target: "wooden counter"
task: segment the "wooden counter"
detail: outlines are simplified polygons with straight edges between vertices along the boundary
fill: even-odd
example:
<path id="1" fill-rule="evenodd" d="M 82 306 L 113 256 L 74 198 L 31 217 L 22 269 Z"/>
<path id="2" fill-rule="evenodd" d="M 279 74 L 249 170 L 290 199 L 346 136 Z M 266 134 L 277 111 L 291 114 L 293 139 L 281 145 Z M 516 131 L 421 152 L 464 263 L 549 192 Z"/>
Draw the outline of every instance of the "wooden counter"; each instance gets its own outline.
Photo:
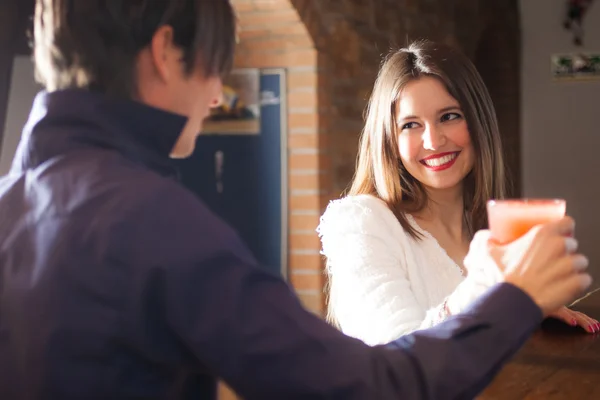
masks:
<path id="1" fill-rule="evenodd" d="M 483 400 L 507 399 L 524 400 L 587 400 L 600 399 L 600 334 L 589 334 L 578 328 L 573 328 L 556 321 L 548 320 L 516 356 L 501 372 L 479 398 Z M 600 292 L 596 292 L 573 307 L 577 311 L 583 312 L 600 321 Z"/>

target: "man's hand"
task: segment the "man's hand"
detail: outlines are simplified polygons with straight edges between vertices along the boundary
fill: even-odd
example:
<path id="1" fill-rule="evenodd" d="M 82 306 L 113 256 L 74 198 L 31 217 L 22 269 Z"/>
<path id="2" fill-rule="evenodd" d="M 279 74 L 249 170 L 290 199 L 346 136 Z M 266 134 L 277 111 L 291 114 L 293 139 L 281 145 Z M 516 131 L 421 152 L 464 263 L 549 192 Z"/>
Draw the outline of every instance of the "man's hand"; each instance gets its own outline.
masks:
<path id="1" fill-rule="evenodd" d="M 498 245 L 493 242 L 488 231 L 479 231 L 472 242 L 469 253 L 465 259 L 465 265 L 469 270 L 485 268 L 488 275 L 495 275 L 495 280 L 511 283 L 524 291 L 538 304 L 545 316 L 555 312 L 584 292 L 591 284 L 592 278 L 586 271 L 589 262 L 585 256 L 576 253 L 577 241 L 572 237 L 574 230 L 574 222 L 569 216 L 562 219 L 535 227 L 522 237 L 507 245 Z"/>

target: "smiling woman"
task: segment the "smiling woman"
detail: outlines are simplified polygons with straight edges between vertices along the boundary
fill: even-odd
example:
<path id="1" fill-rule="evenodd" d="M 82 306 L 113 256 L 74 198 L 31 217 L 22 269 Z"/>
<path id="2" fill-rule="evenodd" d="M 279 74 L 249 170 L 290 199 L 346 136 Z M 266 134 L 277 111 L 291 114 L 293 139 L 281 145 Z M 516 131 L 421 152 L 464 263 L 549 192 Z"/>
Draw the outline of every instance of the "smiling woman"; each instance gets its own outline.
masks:
<path id="1" fill-rule="evenodd" d="M 462 190 L 462 182 L 473 168 L 474 162 L 474 152 L 466 120 L 459 104 L 448 92 L 440 80 L 429 76 L 425 76 L 407 83 L 397 104 L 399 126 L 398 141 L 400 159 L 409 174 L 427 188 L 447 189 L 453 187 L 457 190 Z"/>
<path id="2" fill-rule="evenodd" d="M 328 318 L 346 333 L 373 345 L 386 343 L 412 331 L 430 327 L 461 311 L 488 288 L 502 279 L 498 271 L 467 271 L 463 262 L 475 232 L 487 227 L 486 201 L 505 197 L 505 175 L 497 119 L 489 94 L 478 72 L 468 58 L 451 47 L 424 41 L 391 53 L 382 65 L 368 106 L 365 126 L 362 135 L 356 172 L 348 197 L 332 202 L 323 216 L 319 228 L 329 276 Z M 591 331 L 596 323 L 583 315 L 564 309 L 556 316 L 570 323 L 574 320 Z"/>

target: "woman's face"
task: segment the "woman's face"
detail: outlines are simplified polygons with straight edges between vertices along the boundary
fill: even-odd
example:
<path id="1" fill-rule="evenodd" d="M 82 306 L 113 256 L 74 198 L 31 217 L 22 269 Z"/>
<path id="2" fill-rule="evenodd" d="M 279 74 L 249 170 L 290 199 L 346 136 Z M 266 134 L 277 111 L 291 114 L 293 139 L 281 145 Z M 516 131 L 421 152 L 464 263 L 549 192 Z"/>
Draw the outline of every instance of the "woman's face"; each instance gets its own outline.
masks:
<path id="1" fill-rule="evenodd" d="M 422 77 L 408 83 L 402 91 L 397 106 L 398 136 L 399 152 L 401 160 L 408 173 L 428 189 L 447 190 L 462 187 L 462 181 L 473 168 L 475 156 L 466 120 L 457 100 L 450 95 L 441 81 L 432 77 Z"/>

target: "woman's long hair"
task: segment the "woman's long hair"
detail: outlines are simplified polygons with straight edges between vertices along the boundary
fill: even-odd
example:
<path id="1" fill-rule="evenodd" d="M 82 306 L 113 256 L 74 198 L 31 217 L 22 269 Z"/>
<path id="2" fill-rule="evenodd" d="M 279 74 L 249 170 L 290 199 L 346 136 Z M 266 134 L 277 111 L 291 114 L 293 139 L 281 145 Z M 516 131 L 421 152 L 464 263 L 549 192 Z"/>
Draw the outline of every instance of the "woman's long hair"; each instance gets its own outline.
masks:
<path id="1" fill-rule="evenodd" d="M 405 48 L 390 53 L 384 60 L 375 83 L 366 111 L 366 119 L 360 142 L 356 171 L 348 195 L 368 194 L 383 200 L 392 211 L 406 232 L 418 241 L 421 236 L 407 220 L 406 213 L 420 212 L 428 204 L 428 197 L 423 185 L 409 174 L 400 160 L 398 141 L 397 103 L 406 84 L 421 77 L 434 77 L 443 83 L 449 94 L 458 101 L 466 120 L 475 155 L 474 167 L 464 180 L 464 221 L 471 237 L 477 230 L 487 227 L 486 203 L 488 199 L 505 197 L 506 181 L 501 142 L 496 114 L 487 88 L 472 62 L 461 52 L 449 46 L 427 41 L 418 41 Z M 335 289 L 335 284 L 330 273 L 328 282 L 330 298 Z M 328 305 L 328 320 L 335 322 L 333 310 Z"/>

